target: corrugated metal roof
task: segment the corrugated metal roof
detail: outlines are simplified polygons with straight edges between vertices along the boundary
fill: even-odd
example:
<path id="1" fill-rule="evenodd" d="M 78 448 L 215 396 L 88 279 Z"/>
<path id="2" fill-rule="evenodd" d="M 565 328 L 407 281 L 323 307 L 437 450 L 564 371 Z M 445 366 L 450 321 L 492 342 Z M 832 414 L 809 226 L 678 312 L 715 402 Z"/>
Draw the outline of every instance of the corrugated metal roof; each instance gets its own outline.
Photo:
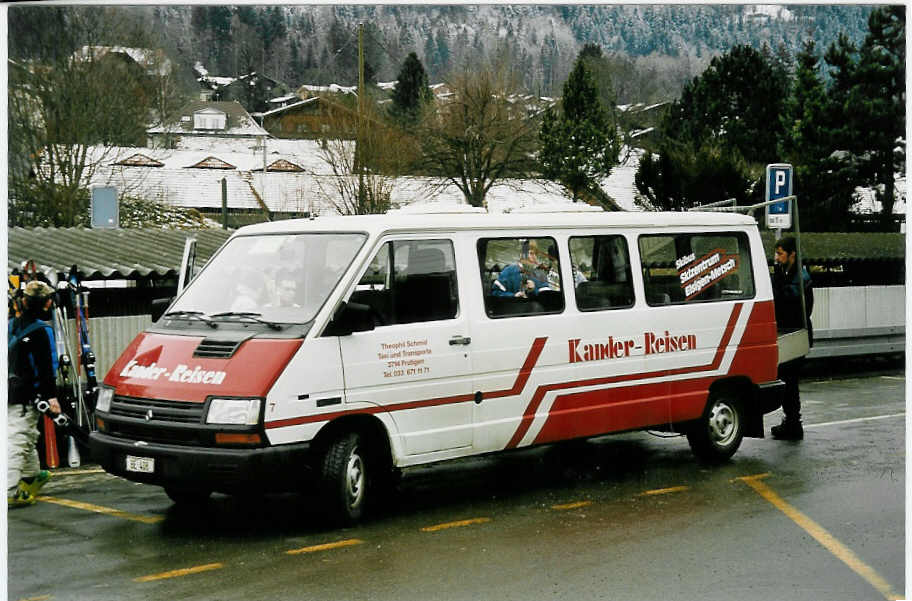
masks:
<path id="1" fill-rule="evenodd" d="M 197 258 L 200 263 L 206 261 L 230 235 L 229 231 L 218 229 L 183 231 L 179 230 L 145 229 L 34 228 L 16 227 L 8 229 L 8 273 L 27 260 L 34 260 L 41 272 L 67 273 L 72 265 L 76 264 L 81 277 L 85 279 L 116 278 L 131 278 L 150 275 L 165 276 L 175 275 L 179 271 L 186 237 L 191 235 L 197 238 Z"/>

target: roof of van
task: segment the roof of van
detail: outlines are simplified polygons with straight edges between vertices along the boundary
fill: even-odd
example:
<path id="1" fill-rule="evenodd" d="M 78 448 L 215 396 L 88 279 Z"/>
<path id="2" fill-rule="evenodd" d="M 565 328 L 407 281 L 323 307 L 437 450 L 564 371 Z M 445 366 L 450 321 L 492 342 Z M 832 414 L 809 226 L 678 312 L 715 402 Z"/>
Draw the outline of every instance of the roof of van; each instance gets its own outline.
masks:
<path id="1" fill-rule="evenodd" d="M 399 230 L 422 231 L 531 228 L 536 229 L 604 227 L 654 227 L 733 226 L 756 225 L 755 218 L 739 214 L 712 212 L 562 212 L 536 213 L 516 212 L 491 214 L 465 213 L 437 214 L 391 214 L 348 216 L 323 216 L 310 219 L 296 219 L 256 224 L 240 228 L 234 235 L 246 235 L 260 233 L 296 232 L 360 231 L 374 234 Z"/>

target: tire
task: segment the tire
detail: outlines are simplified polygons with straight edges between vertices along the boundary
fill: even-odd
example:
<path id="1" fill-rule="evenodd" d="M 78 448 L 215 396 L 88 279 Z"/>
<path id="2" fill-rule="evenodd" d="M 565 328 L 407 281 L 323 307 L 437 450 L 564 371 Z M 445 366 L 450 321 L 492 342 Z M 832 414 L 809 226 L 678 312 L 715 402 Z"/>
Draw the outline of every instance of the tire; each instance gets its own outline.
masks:
<path id="1" fill-rule="evenodd" d="M 694 454 L 701 460 L 713 463 L 721 462 L 730 458 L 738 449 L 743 439 L 744 431 L 744 415 L 740 404 L 729 391 L 718 394 L 712 394 L 709 399 L 705 410 L 702 416 L 688 428 L 687 439 Z"/>
<path id="2" fill-rule="evenodd" d="M 188 507 L 204 505 L 208 500 L 212 491 L 204 490 L 187 489 L 171 487 L 165 487 L 165 493 L 176 505 Z"/>
<path id="3" fill-rule="evenodd" d="M 337 437 L 328 444 L 320 462 L 320 486 L 324 508 L 331 518 L 344 525 L 352 524 L 358 521 L 365 515 L 369 497 L 373 494 L 371 484 L 362 436 L 355 432 L 348 432 Z"/>

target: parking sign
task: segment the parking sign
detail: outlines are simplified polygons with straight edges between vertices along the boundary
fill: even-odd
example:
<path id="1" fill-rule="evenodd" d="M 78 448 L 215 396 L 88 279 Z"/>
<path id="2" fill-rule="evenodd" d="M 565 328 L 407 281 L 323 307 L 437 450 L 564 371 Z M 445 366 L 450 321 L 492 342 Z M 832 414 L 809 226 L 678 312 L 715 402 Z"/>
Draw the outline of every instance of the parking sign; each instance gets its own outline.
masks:
<path id="1" fill-rule="evenodd" d="M 770 201 L 779 198 L 784 198 L 792 195 L 793 168 L 791 164 L 769 164 L 766 169 L 766 185 L 765 200 Z M 789 229 L 792 225 L 792 219 L 790 209 L 792 203 L 787 201 L 766 206 L 766 219 L 767 227 L 773 229 Z"/>

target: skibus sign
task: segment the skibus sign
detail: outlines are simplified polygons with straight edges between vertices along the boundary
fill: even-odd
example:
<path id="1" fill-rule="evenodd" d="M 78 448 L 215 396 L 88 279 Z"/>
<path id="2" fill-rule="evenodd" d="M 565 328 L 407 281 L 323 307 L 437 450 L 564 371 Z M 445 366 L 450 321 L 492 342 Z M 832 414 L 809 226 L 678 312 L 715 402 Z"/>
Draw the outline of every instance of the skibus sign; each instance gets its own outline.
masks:
<path id="1" fill-rule="evenodd" d="M 766 169 L 765 201 L 769 201 L 792 196 L 793 168 L 791 164 L 769 164 Z M 766 206 L 766 224 L 769 229 L 788 229 L 792 227 L 791 201 L 784 201 Z"/>

